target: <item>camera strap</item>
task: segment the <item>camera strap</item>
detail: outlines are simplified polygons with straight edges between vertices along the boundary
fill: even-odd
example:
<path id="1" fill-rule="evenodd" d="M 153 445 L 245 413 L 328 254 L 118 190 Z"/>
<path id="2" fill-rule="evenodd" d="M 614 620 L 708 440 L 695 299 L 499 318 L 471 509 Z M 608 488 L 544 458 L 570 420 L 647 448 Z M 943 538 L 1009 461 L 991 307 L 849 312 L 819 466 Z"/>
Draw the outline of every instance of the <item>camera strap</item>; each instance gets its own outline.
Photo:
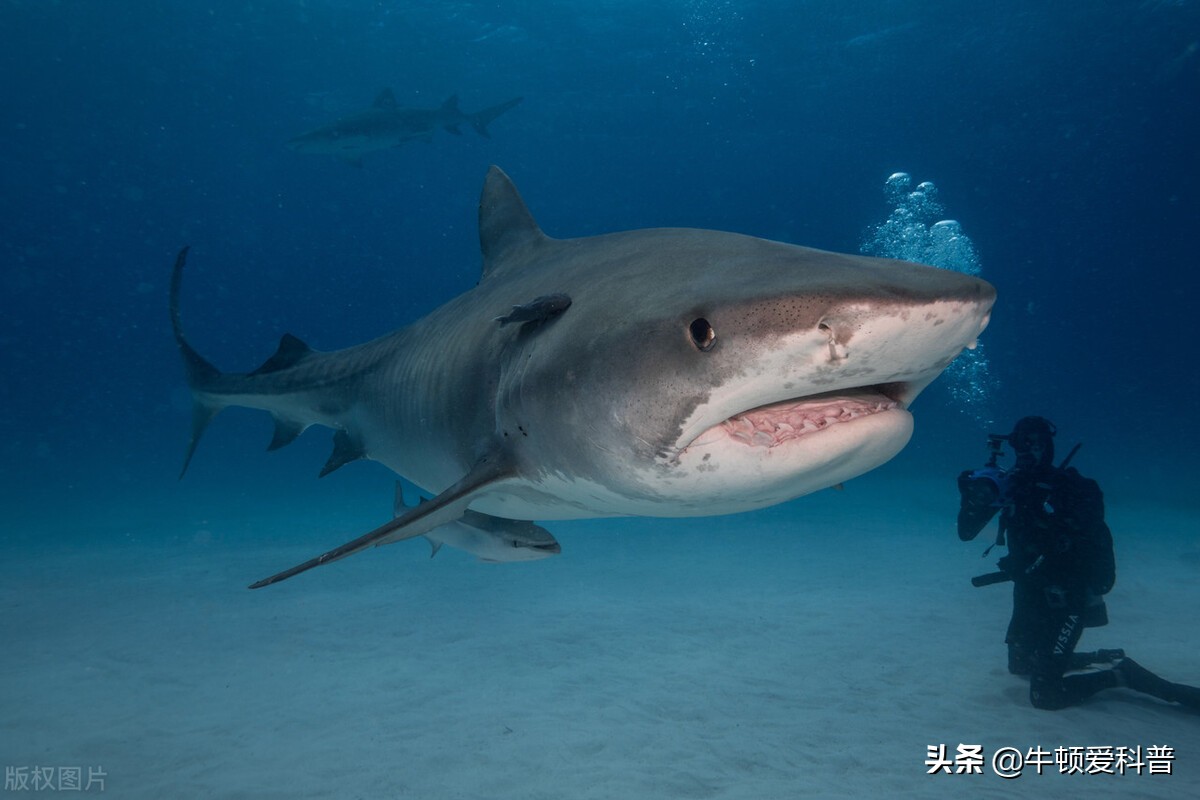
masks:
<path id="1" fill-rule="evenodd" d="M 1007 508 L 1001 512 L 998 525 L 998 532 L 995 541 L 984 550 L 982 557 L 986 558 L 992 549 L 997 546 L 1006 546 L 1007 514 Z"/>

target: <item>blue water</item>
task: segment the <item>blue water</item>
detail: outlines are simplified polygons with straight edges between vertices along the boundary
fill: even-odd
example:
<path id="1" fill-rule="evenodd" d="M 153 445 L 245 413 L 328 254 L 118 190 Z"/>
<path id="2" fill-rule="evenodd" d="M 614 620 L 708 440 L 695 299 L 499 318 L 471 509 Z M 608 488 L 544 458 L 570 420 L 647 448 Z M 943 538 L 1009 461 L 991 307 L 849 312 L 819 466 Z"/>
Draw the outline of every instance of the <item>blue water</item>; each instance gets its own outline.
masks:
<path id="1" fill-rule="evenodd" d="M 10 2 L 0 12 L 4 40 L 2 241 L 4 406 L 0 451 L 17 500 L 61 501 L 64 485 L 93 486 L 101 473 L 137 485 L 174 471 L 186 421 L 163 298 L 172 255 L 184 243 L 195 247 L 185 308 L 200 349 L 228 370 L 256 365 L 286 329 L 325 349 L 354 343 L 411 320 L 475 282 L 474 200 L 488 164 L 499 164 L 514 177 L 546 231 L 563 237 L 660 224 L 717 227 L 850 252 L 889 211 L 880 186 L 897 169 L 931 181 L 975 245 L 1001 297 L 985 341 L 999 385 L 995 416 L 1005 421 L 1028 412 L 1071 421 L 1064 435 L 1087 441 L 1091 458 L 1138 462 L 1130 478 L 1189 485 L 1198 424 L 1183 410 L 1197 393 L 1192 308 L 1199 181 L 1197 154 L 1200 10 L 1195 3 L 1107 3 L 1056 11 L 1042 4 L 705 2 L 572 4 L 310 3 L 191 5 Z M 384 85 L 410 106 L 434 106 L 455 92 L 469 111 L 521 94 L 526 102 L 493 124 L 493 140 L 445 135 L 371 157 L 362 170 L 284 149 L 286 138 L 368 104 Z M 949 416 L 953 440 L 979 436 L 953 419 L 935 388 L 922 403 L 924 416 Z"/>
<path id="2" fill-rule="evenodd" d="M 1076 466 L 1101 480 L 1111 504 L 1181 511 L 1194 533 L 1198 516 L 1197 232 L 1200 210 L 1200 3 L 1183 0 L 1078 3 L 836 2 L 335 2 L 164 3 L 9 0 L 0 7 L 0 437 L 0 499 L 11 522 L 3 536 L 29 550 L 126 536 L 164 519 L 182 502 L 228 520 L 320 496 L 357 514 L 346 530 L 387 513 L 391 478 L 366 463 L 315 482 L 329 445 L 315 430 L 281 453 L 261 454 L 271 430 L 264 416 L 231 411 L 216 421 L 183 485 L 176 481 L 188 432 L 190 404 L 167 319 L 169 269 L 180 246 L 192 246 L 183 306 L 196 348 L 226 371 L 260 364 L 287 330 L 322 350 L 351 345 L 405 324 L 474 284 L 480 268 L 474 209 L 489 164 L 509 172 L 547 233 L 564 237 L 664 225 L 721 228 L 833 250 L 858 252 L 893 210 L 884 183 L 897 170 L 936 184 L 945 217 L 959 221 L 982 274 L 1000 293 L 984 343 L 986 375 L 939 381 L 917 401 L 914 443 L 870 481 L 917 475 L 950 486 L 958 470 L 982 462 L 984 434 L 1031 413 L 1059 422 L 1061 449 L 1085 441 Z M 491 124 L 492 139 L 445 134 L 367 157 L 362 168 L 286 149 L 289 137 L 363 108 L 386 86 L 402 105 L 434 107 L 454 93 L 468 112 L 521 95 L 525 102 Z M 235 554 L 247 539 L 230 536 L 221 545 Z M 221 561 L 247 581 L 261 575 Z"/>

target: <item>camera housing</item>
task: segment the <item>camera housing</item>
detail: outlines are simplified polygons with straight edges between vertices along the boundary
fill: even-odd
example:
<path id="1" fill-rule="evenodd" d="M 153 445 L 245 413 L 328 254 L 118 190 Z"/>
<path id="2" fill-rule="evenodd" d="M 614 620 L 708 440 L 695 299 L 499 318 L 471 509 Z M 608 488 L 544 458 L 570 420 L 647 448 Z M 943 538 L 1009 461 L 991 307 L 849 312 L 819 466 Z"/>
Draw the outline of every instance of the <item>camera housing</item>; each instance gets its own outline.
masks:
<path id="1" fill-rule="evenodd" d="M 958 518 L 958 534 L 963 541 L 972 539 L 986 526 L 999 510 L 1011 502 L 1011 484 L 1009 472 L 998 465 L 998 459 L 1004 455 L 1003 445 L 1009 438 L 1003 435 L 988 434 L 989 459 L 983 467 L 962 473 L 958 480 L 961 502 Z"/>

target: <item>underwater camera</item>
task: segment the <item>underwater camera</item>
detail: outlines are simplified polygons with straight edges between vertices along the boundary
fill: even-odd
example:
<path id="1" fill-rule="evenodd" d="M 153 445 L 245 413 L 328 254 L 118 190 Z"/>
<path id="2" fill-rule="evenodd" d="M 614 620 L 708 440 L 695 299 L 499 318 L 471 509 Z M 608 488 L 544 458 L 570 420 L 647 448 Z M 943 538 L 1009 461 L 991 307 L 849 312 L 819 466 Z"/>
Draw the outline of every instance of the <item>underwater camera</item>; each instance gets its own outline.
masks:
<path id="1" fill-rule="evenodd" d="M 1010 474 L 996 462 L 1003 454 L 1003 443 L 1009 439 L 1006 435 L 989 434 L 987 440 L 990 454 L 986 464 L 978 469 L 961 473 L 958 483 L 961 497 L 961 503 L 958 519 L 959 538 L 965 541 L 974 538 L 1001 508 L 1009 504 L 1011 500 Z"/>

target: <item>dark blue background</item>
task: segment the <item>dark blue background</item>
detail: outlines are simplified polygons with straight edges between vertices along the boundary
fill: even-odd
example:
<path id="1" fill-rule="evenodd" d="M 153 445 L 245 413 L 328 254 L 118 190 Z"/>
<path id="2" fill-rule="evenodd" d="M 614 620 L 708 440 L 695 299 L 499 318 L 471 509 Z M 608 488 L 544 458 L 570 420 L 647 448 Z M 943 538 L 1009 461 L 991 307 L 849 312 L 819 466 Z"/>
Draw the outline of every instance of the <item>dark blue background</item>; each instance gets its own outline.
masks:
<path id="1" fill-rule="evenodd" d="M 288 330 L 322 350 L 353 344 L 405 323 L 475 283 L 478 271 L 474 202 L 488 164 L 498 163 L 514 178 L 547 233 L 565 237 L 660 224 L 716 227 L 853 253 L 869 227 L 886 216 L 882 181 L 896 169 L 938 184 L 944 204 L 975 242 L 1001 297 L 985 341 L 1001 388 L 993 403 L 1002 428 L 1024 412 L 1057 418 L 1067 443 L 1087 439 L 1085 470 L 1100 475 L 1111 495 L 1195 504 L 1197 229 L 1200 225 L 1200 4 L 1185 2 L 1006 3 L 864 2 L 477 3 L 395 2 L 94 3 L 10 0 L 0 7 L 0 309 L 1 495 L 13 509 L 88 513 L 172 491 L 187 434 L 189 406 L 166 317 L 166 279 L 179 246 L 193 245 L 183 309 L 197 347 L 225 370 L 252 369 Z M 386 85 L 404 105 L 433 106 L 455 92 L 468 112 L 522 94 L 526 102 L 492 124 L 493 140 L 445 135 L 370 157 L 363 169 L 285 149 L 289 136 L 365 106 Z M 275 481 L 310 491 L 327 443 L 312 433 L 288 455 L 258 456 L 270 433 L 266 418 L 230 413 L 218 422 L 194 465 L 193 485 L 270 493 Z M 900 460 L 947 480 L 982 454 L 980 427 L 935 386 L 917 403 L 917 439 Z"/>

